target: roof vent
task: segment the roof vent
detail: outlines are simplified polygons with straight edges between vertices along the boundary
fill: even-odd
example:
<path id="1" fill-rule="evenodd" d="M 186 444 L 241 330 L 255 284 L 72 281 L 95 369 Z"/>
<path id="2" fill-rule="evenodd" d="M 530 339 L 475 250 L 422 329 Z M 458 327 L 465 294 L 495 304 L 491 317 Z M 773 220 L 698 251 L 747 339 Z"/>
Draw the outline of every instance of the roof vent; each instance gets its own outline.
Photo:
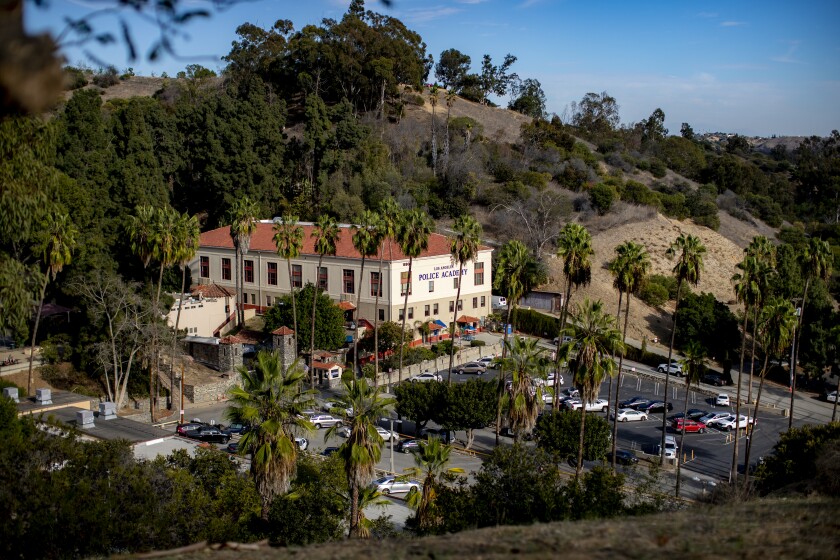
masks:
<path id="1" fill-rule="evenodd" d="M 14 403 L 19 403 L 18 388 L 16 387 L 4 387 L 3 390 L 3 396 L 11 399 Z"/>
<path id="2" fill-rule="evenodd" d="M 106 401 L 99 404 L 99 420 L 111 420 L 117 418 L 116 411 L 116 407 L 115 403 Z"/>
<path id="3" fill-rule="evenodd" d="M 51 398 L 51 390 L 46 388 L 36 389 L 35 400 L 37 404 L 42 405 L 48 405 L 53 404 Z"/>
<path id="4" fill-rule="evenodd" d="M 94 415 L 93 411 L 88 410 L 76 411 L 76 423 L 79 428 L 84 429 L 89 429 L 95 427 L 94 422 Z"/>

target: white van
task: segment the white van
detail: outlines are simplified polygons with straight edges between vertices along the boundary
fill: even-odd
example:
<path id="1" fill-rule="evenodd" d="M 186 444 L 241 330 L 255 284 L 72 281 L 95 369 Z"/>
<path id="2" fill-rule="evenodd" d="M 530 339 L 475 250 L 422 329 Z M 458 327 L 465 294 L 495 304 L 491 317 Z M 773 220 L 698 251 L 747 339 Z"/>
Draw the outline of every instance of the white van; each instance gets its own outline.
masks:
<path id="1" fill-rule="evenodd" d="M 493 295 L 491 299 L 492 304 L 492 308 L 496 309 L 499 308 L 503 308 L 507 307 L 507 302 L 505 297 L 501 296 L 497 296 Z"/>

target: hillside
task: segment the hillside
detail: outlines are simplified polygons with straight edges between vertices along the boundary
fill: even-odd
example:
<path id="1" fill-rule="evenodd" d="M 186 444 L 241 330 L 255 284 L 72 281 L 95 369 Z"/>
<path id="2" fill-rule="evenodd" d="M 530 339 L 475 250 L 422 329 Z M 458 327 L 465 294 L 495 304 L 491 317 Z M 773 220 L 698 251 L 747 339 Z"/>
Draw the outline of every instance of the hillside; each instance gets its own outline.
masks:
<path id="1" fill-rule="evenodd" d="M 304 558 L 310 560 L 431 558 L 436 559 L 557 558 L 595 560 L 613 560 L 625 558 L 714 558 L 821 559 L 836 558 L 840 541 L 836 520 L 838 500 L 826 498 L 796 498 L 789 499 L 755 500 L 728 506 L 701 506 L 688 510 L 614 520 L 585 521 L 490 528 L 449 535 L 416 539 L 395 539 L 380 541 L 346 541 L 300 548 L 228 548 L 211 552 L 211 548 L 201 545 L 186 553 L 154 553 L 154 557 L 192 559 L 197 558 L 219 560 L 242 558 L 269 560 Z"/>

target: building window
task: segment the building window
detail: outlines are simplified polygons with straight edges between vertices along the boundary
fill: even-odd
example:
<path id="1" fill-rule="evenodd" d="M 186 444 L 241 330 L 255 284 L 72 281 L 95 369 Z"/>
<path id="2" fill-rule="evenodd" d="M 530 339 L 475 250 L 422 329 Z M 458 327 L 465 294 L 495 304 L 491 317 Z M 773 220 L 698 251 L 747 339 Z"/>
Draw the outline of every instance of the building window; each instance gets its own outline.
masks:
<path id="1" fill-rule="evenodd" d="M 481 296 L 480 301 L 482 309 L 483 308 L 486 306 L 486 296 Z"/>
<path id="2" fill-rule="evenodd" d="M 200 256 L 200 276 L 204 278 L 210 278 L 210 270 L 209 257 L 205 256 Z"/>
<path id="3" fill-rule="evenodd" d="M 473 297 L 472 300 L 472 306 L 474 309 L 478 307 L 478 299 L 477 297 Z"/>
<path id="4" fill-rule="evenodd" d="M 350 269 L 343 269 L 343 293 L 354 294 L 355 292 L 354 270 Z"/>
<path id="5" fill-rule="evenodd" d="M 458 311 L 462 311 L 463 309 L 463 300 L 458 300 Z"/>
<path id="6" fill-rule="evenodd" d="M 292 282 L 292 288 L 302 288 L 302 265 L 292 265 L 292 276 L 291 280 Z"/>
<path id="7" fill-rule="evenodd" d="M 248 283 L 254 283 L 254 260 L 244 260 L 244 281 Z"/>
<path id="8" fill-rule="evenodd" d="M 424 308 L 424 315 L 425 317 L 429 317 L 430 315 L 430 305 L 425 305 Z"/>
<path id="9" fill-rule="evenodd" d="M 480 263 L 476 262 L 475 264 L 474 281 L 475 286 L 484 285 L 484 262 Z"/>
<path id="10" fill-rule="evenodd" d="M 278 285 L 278 267 L 277 263 L 273 263 L 269 262 L 267 265 L 267 285 Z"/>
<path id="11" fill-rule="evenodd" d="M 266 298 L 266 305 L 267 307 L 271 307 L 272 305 L 272 296 L 267 295 Z"/>
<path id="12" fill-rule="evenodd" d="M 459 286 L 459 279 L 460 278 L 457 277 L 453 278 L 453 289 L 455 289 L 457 290 Z"/>
<path id="13" fill-rule="evenodd" d="M 409 274 L 408 272 L 401 272 L 401 290 L 400 295 L 405 296 L 406 294 L 411 295 L 411 284 Z"/>
<path id="14" fill-rule="evenodd" d="M 429 281 L 429 293 L 433 293 L 434 291 L 434 281 Z"/>
<path id="15" fill-rule="evenodd" d="M 408 319 L 413 319 L 414 315 L 414 309 L 413 307 L 409 307 L 408 310 Z"/>
<path id="16" fill-rule="evenodd" d="M 437 303 L 433 304 L 433 313 L 434 315 L 438 315 L 439 313 L 439 305 L 440 304 Z"/>
<path id="17" fill-rule="evenodd" d="M 384 321 L 385 319 L 385 310 L 383 309 L 379 309 L 379 321 Z"/>
<path id="18" fill-rule="evenodd" d="M 256 305 L 256 294 L 251 293 L 251 303 L 252 305 Z"/>
<path id="19" fill-rule="evenodd" d="M 320 290 L 328 291 L 328 269 L 325 267 L 320 267 L 318 277 L 318 286 Z"/>
<path id="20" fill-rule="evenodd" d="M 404 310 L 405 309 L 401 308 L 398 311 L 398 320 L 401 321 L 404 319 Z"/>
<path id="21" fill-rule="evenodd" d="M 449 310 L 450 312 L 454 312 L 454 299 L 453 301 L 449 301 Z"/>
<path id="22" fill-rule="evenodd" d="M 230 281 L 232 277 L 231 270 L 231 258 L 222 258 L 222 265 L 221 274 L 222 280 Z"/>
<path id="23" fill-rule="evenodd" d="M 371 286 L 370 291 L 370 295 L 374 297 L 378 295 L 380 298 L 382 295 L 382 285 L 381 285 L 379 272 L 370 272 L 370 284 Z"/>

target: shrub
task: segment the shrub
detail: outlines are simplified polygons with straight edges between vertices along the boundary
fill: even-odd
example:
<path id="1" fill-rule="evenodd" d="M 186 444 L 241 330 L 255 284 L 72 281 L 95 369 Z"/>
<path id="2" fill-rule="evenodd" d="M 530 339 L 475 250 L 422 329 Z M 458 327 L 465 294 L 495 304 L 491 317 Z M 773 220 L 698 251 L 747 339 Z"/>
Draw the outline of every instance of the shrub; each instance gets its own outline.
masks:
<path id="1" fill-rule="evenodd" d="M 527 171 L 521 174 L 521 182 L 528 186 L 541 190 L 545 189 L 548 183 L 551 178 L 550 174 L 533 171 Z"/>
<path id="2" fill-rule="evenodd" d="M 650 206 L 660 209 L 662 205 L 658 196 L 645 185 L 635 181 L 628 181 L 620 190 L 620 198 L 628 203 L 639 204 Z"/>
<path id="3" fill-rule="evenodd" d="M 558 336 L 560 328 L 559 321 L 557 318 L 532 310 L 517 309 L 515 316 L 516 329 L 521 332 L 537 336 L 551 338 Z"/>
<path id="4" fill-rule="evenodd" d="M 472 340 L 470 344 L 471 347 L 484 347 L 487 343 L 483 340 Z"/>
<path id="5" fill-rule="evenodd" d="M 591 188 L 589 191 L 589 198 L 591 206 L 594 208 L 599 215 L 604 215 L 609 212 L 613 203 L 617 196 L 615 189 L 613 186 L 603 183 L 599 183 Z"/>
<path id="6" fill-rule="evenodd" d="M 668 275 L 651 275 L 646 278 L 647 282 L 651 282 L 659 284 L 665 287 L 668 293 L 668 299 L 675 300 L 677 295 L 678 282 L 676 278 Z M 687 294 L 685 285 L 683 288 L 683 296 L 686 292 Z"/>
<path id="7" fill-rule="evenodd" d="M 431 351 L 437 356 L 449 355 L 452 345 L 452 340 L 445 340 L 431 346 Z"/>
<path id="8" fill-rule="evenodd" d="M 680 193 L 669 194 L 660 192 L 658 193 L 658 197 L 661 203 L 662 211 L 666 216 L 682 220 L 688 217 L 688 210 L 685 203 L 685 196 Z"/>
<path id="9" fill-rule="evenodd" d="M 99 87 L 104 89 L 119 83 L 118 73 L 115 67 L 109 67 L 108 69 L 98 72 L 93 78 L 93 83 Z"/>
<path id="10" fill-rule="evenodd" d="M 663 286 L 659 284 L 646 282 L 640 289 L 638 295 L 639 298 L 648 305 L 652 307 L 661 307 L 668 299 L 668 290 Z"/>
<path id="11" fill-rule="evenodd" d="M 666 175 L 667 169 L 666 165 L 660 160 L 656 158 L 652 158 L 650 161 L 650 171 L 654 177 L 658 178 L 662 178 Z"/>
<path id="12" fill-rule="evenodd" d="M 88 84 L 88 80 L 84 71 L 78 68 L 70 66 L 64 67 L 65 77 L 65 89 L 72 90 L 80 89 Z"/>
<path id="13" fill-rule="evenodd" d="M 801 487 L 806 489 L 818 475 L 817 468 L 817 460 L 824 452 L 837 447 L 840 442 L 840 422 L 826 425 L 807 425 L 800 428 L 794 428 L 782 434 L 773 451 L 758 468 L 756 476 L 761 494 L 787 487 Z M 818 487 L 813 490 L 825 491 Z"/>
<path id="14" fill-rule="evenodd" d="M 413 105 L 419 106 L 421 107 L 425 105 L 425 101 L 422 95 L 416 94 L 412 94 L 410 95 L 404 95 L 403 98 L 406 103 Z"/>

